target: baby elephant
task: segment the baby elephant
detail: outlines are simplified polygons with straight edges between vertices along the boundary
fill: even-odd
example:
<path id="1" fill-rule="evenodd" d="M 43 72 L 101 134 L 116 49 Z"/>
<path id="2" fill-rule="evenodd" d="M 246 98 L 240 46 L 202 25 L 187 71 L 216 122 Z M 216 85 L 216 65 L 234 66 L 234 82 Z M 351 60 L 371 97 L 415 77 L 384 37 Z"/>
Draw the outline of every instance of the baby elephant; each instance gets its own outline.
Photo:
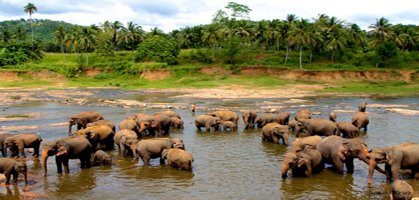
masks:
<path id="1" fill-rule="evenodd" d="M 412 199 L 413 197 L 414 191 L 412 187 L 405 181 L 401 180 L 395 180 L 391 185 L 391 194 L 390 198 L 394 200 L 401 200 Z"/>
<path id="2" fill-rule="evenodd" d="M 0 158 L 0 173 L 2 173 L 5 175 L 6 179 L 6 185 L 9 185 L 10 183 L 10 179 L 12 174 L 13 176 L 13 180 L 15 184 L 17 184 L 18 174 L 18 173 L 22 173 L 24 175 L 25 185 L 26 187 L 27 183 L 27 167 L 25 163 L 21 162 L 8 158 Z"/>
<path id="3" fill-rule="evenodd" d="M 167 159 L 167 163 L 168 165 L 173 167 L 176 168 L 188 170 L 192 170 L 192 163 L 194 160 L 192 154 L 182 149 L 172 148 L 168 149 L 164 149 L 162 153 L 162 159 Z"/>
<path id="4" fill-rule="evenodd" d="M 308 177 L 312 177 L 313 172 L 318 172 L 324 167 L 321 163 L 322 159 L 320 152 L 315 149 L 311 146 L 310 145 L 306 145 L 304 149 L 300 151 L 296 152 L 292 151 L 285 154 L 285 156 L 282 167 L 282 178 L 286 178 L 288 170 L 291 169 L 292 171 L 293 176 L 299 176 L 304 175 Z"/>
<path id="5" fill-rule="evenodd" d="M 102 150 L 99 150 L 95 152 L 94 157 L 94 161 L 93 161 L 95 165 L 101 165 L 99 164 L 106 165 L 112 165 L 112 155 L 107 153 Z"/>
<path id="6" fill-rule="evenodd" d="M 223 130 L 226 131 L 228 129 L 230 129 L 232 131 L 237 131 L 237 124 L 231 121 L 221 121 L 221 125 L 223 126 Z"/>
<path id="7" fill-rule="evenodd" d="M 283 143 L 283 144 L 288 145 L 289 131 L 289 127 L 286 125 L 280 125 L 279 123 L 273 122 L 271 123 L 269 123 L 264 126 L 261 131 L 262 133 L 262 140 L 271 141 L 269 142 L 279 143 L 279 140 L 282 139 Z"/>

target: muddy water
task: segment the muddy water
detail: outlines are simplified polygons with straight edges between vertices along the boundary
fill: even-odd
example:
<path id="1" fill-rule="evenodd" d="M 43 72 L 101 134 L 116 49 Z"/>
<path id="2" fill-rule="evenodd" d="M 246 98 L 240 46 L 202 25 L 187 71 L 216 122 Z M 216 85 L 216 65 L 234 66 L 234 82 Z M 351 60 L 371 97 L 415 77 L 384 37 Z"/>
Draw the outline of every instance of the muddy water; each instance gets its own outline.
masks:
<path id="1" fill-rule="evenodd" d="M 280 175 L 282 158 L 288 147 L 261 141 L 259 129 L 243 131 L 243 121 L 240 121 L 238 132 L 220 132 L 210 133 L 197 131 L 193 124 L 193 117 L 188 109 L 175 109 L 185 121 L 185 129 L 171 131 L 170 136 L 183 138 L 188 151 L 192 152 L 195 159 L 193 172 L 182 171 L 159 165 L 158 159 L 151 161 L 152 167 L 142 167 L 142 161 L 119 158 L 116 151 L 110 151 L 114 156 L 113 165 L 80 170 L 78 160 L 70 160 L 70 174 L 57 174 L 54 157 L 48 159 L 48 175 L 45 179 L 42 175 L 40 163 L 29 158 L 27 162 L 29 169 L 29 186 L 26 193 L 22 189 L 22 182 L 16 187 L 0 187 L 0 198 L 15 198 L 21 195 L 32 195 L 39 198 L 60 199 L 208 199 L 388 199 L 389 187 L 383 175 L 375 173 L 373 187 L 367 187 L 367 165 L 356 160 L 354 175 L 340 175 L 330 170 L 326 169 L 310 178 L 287 177 L 284 181 Z M 99 98 L 110 97 L 114 98 L 143 99 L 150 103 L 156 102 L 183 103 L 188 107 L 190 102 L 197 102 L 197 115 L 207 112 L 198 108 L 227 108 L 237 111 L 241 109 L 256 109 L 260 111 L 272 108 L 279 108 L 293 113 L 303 107 L 319 113 L 314 118 L 326 118 L 329 111 L 337 111 L 338 121 L 349 121 L 359 101 L 366 101 L 371 105 L 405 105 L 404 109 L 419 110 L 419 98 L 389 99 L 365 99 L 346 97 L 313 98 L 300 100 L 280 99 L 244 99 L 240 100 L 220 99 L 178 99 L 166 94 L 142 94 L 120 91 L 102 91 Z M 112 107 L 91 105 L 85 106 L 45 102 L 33 102 L 2 108 L 1 115 L 16 115 L 30 113 L 38 113 L 37 117 L 19 121 L 1 122 L 1 126 L 39 125 L 36 131 L 45 141 L 67 136 L 67 126 L 49 126 L 67 121 L 68 116 L 82 111 L 93 110 L 101 112 L 105 117 L 117 124 L 127 116 L 140 112 L 151 114 L 162 109 Z M 419 142 L 418 114 L 411 116 L 388 112 L 382 107 L 367 108 L 370 118 L 369 133 L 363 136 L 364 141 L 371 147 L 382 147 L 409 141 Z M 419 192 L 419 180 L 408 180 L 415 190 Z M 296 137 L 291 135 L 290 142 Z"/>

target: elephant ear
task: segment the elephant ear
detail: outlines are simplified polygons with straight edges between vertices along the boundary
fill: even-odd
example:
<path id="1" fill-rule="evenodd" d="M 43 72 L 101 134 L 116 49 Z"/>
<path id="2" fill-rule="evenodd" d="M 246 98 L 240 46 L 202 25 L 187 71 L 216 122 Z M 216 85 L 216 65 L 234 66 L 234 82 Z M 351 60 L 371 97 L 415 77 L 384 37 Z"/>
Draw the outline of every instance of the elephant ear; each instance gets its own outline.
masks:
<path id="1" fill-rule="evenodd" d="M 167 156 L 169 149 L 165 148 L 166 149 L 163 149 L 161 156 L 162 159 L 167 159 Z"/>
<path id="2" fill-rule="evenodd" d="M 67 150 L 66 149 L 64 146 L 59 146 L 57 150 L 57 154 L 56 152 L 55 156 L 60 156 L 66 154 L 67 154 Z"/>

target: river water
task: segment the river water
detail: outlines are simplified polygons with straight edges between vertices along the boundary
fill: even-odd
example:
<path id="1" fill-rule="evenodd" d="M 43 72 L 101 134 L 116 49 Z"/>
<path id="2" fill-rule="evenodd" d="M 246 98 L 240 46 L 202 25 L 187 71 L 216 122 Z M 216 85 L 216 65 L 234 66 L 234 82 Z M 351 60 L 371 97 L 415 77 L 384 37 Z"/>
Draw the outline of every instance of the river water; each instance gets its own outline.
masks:
<path id="1" fill-rule="evenodd" d="M 172 130 L 169 136 L 183 138 L 187 150 L 194 155 L 193 172 L 174 169 L 166 166 L 160 166 L 158 159 L 151 160 L 151 167 L 142 167 L 142 160 L 120 159 L 116 150 L 108 152 L 113 154 L 113 165 L 80 170 L 78 160 L 70 160 L 70 174 L 57 174 L 54 157 L 48 158 L 48 177 L 43 177 L 40 163 L 29 158 L 26 162 L 29 169 L 29 186 L 27 190 L 32 194 L 37 194 L 40 199 L 194 199 L 388 199 L 389 185 L 383 175 L 375 173 L 373 186 L 368 187 L 367 182 L 368 166 L 359 160 L 355 160 L 355 172 L 351 175 L 340 175 L 329 169 L 325 169 L 311 178 L 291 177 L 281 179 L 281 166 L 284 154 L 289 147 L 261 141 L 260 129 L 244 130 L 243 123 L 240 119 L 238 132 L 205 132 L 197 131 L 193 123 L 193 117 L 189 109 L 175 109 L 185 122 L 185 128 L 181 130 Z M 198 105 L 197 116 L 208 111 L 200 109 L 225 108 L 238 112 L 243 109 L 252 109 L 261 111 L 265 108 L 274 108 L 280 106 L 281 110 L 291 112 L 293 116 L 298 109 L 307 108 L 317 113 L 313 118 L 327 118 L 329 111 L 337 111 L 338 121 L 350 121 L 351 117 L 360 101 L 366 101 L 372 106 L 367 108 L 370 120 L 368 134 L 361 136 L 369 147 L 383 147 L 410 141 L 419 143 L 419 115 L 406 115 L 385 111 L 386 106 L 390 106 L 419 111 L 419 98 L 397 98 L 377 99 L 353 97 L 314 97 L 298 100 L 285 98 L 281 99 L 186 99 L 173 97 L 169 94 L 134 92 L 115 90 L 102 90 L 88 98 L 140 99 L 147 103 L 160 103 L 177 104 L 189 108 L 191 101 Z M 108 119 L 117 124 L 126 117 L 141 112 L 151 114 L 163 109 L 102 106 L 95 104 L 81 105 L 36 101 L 5 107 L 1 111 L 3 116 L 22 115 L 29 113 L 39 113 L 36 117 L 23 120 L 1 122 L 1 127 L 29 125 L 39 125 L 35 130 L 45 141 L 53 140 L 67 135 L 67 126 L 52 126 L 50 125 L 68 121 L 68 116 L 76 114 L 82 111 L 93 110 L 100 112 Z M 26 193 L 22 190 L 23 183 L 19 182 L 18 187 L 0 187 L 0 198 L 12 199 Z M 401 177 L 412 185 L 415 190 L 419 192 L 419 181 L 408 179 L 405 174 Z M 292 134 L 290 141 L 296 138 Z"/>

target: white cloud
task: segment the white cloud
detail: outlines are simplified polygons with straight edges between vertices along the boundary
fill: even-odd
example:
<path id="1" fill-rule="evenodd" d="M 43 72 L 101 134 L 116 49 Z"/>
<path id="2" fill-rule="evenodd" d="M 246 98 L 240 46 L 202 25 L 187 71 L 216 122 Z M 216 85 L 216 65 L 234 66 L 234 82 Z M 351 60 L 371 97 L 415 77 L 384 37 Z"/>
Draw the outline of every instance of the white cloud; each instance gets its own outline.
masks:
<path id="1" fill-rule="evenodd" d="M 130 20 L 142 26 L 147 32 L 150 28 L 157 27 L 167 32 L 184 27 L 210 23 L 214 13 L 219 9 L 223 9 L 229 1 L 221 0 L 212 0 L 210 1 L 198 0 L 83 0 L 79 1 L 71 0 L 33 0 L 32 2 L 38 7 L 38 11 L 32 17 L 41 19 L 45 18 L 53 20 L 60 20 L 76 24 L 87 25 L 103 23 L 105 20 L 114 21 L 118 20 L 125 24 Z M 248 6 L 251 10 L 250 15 L 251 20 L 274 19 L 285 19 L 287 14 L 295 14 L 299 17 L 310 19 L 315 18 L 320 14 L 325 14 L 336 17 L 347 22 L 356 23 L 364 29 L 369 25 L 375 22 L 375 18 L 386 17 L 392 23 L 419 24 L 419 4 L 414 1 L 406 0 L 350 0 L 345 1 L 329 0 L 283 0 L 279 1 L 265 0 L 238 0 L 234 2 Z M 9 20 L 14 19 L 27 18 L 27 15 L 23 12 L 23 8 L 27 3 L 27 1 L 21 0 L 2 0 L 0 3 L 0 20 Z"/>

